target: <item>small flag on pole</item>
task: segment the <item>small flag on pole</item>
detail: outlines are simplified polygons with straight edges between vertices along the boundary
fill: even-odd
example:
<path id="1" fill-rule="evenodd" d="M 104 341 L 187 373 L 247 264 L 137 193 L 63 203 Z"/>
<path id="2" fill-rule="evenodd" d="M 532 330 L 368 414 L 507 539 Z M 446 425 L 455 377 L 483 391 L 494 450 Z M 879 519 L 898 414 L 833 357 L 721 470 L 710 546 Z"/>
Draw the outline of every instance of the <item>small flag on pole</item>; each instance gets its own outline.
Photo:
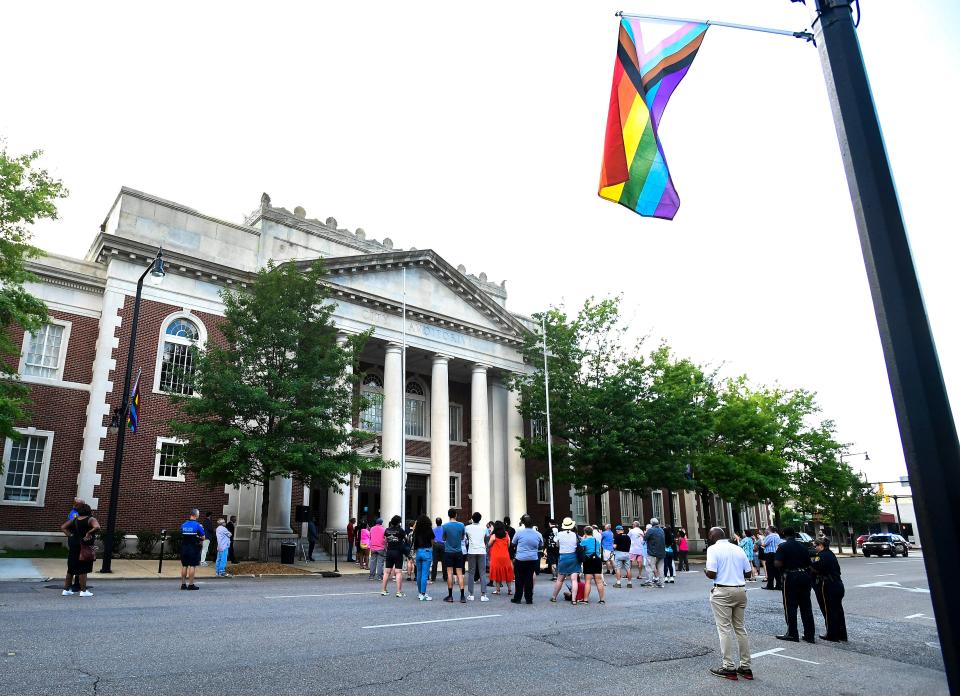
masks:
<path id="1" fill-rule="evenodd" d="M 709 25 L 702 23 L 644 22 L 638 19 L 622 17 L 609 107 L 599 194 L 603 198 L 620 204 L 643 216 L 673 219 L 679 207 L 679 198 L 673 185 L 658 135 L 660 119 L 671 95 L 686 74 L 704 38 Z"/>
<path id="2" fill-rule="evenodd" d="M 140 405 L 140 395 L 139 382 L 142 370 L 139 370 L 131 393 L 127 419 L 127 425 L 132 433 L 136 433 L 139 425 Z"/>

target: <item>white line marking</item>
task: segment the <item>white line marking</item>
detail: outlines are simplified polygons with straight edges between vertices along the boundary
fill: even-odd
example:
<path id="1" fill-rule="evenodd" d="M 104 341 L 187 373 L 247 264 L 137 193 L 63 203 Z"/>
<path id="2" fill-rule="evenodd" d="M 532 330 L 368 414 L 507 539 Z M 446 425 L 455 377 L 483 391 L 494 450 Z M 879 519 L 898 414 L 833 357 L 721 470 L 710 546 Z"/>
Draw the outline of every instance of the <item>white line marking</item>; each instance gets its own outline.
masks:
<path id="1" fill-rule="evenodd" d="M 774 654 L 785 650 L 785 648 L 775 648 L 767 650 L 752 654 L 751 655 L 751 659 L 762 656 Z"/>
<path id="2" fill-rule="evenodd" d="M 934 617 L 927 616 L 923 613 L 918 613 L 903 617 L 906 619 L 912 619 L 917 618 L 929 620 L 933 620 L 936 621 Z"/>
<path id="3" fill-rule="evenodd" d="M 777 654 L 774 656 L 782 658 L 817 665 L 821 664 L 820 663 L 804 659 L 793 657 L 786 655 Z"/>
<path id="4" fill-rule="evenodd" d="M 883 577 L 894 576 L 897 574 L 893 573 L 888 573 L 884 574 L 879 574 L 874 577 Z"/>
<path id="5" fill-rule="evenodd" d="M 315 594 L 288 595 L 272 596 L 265 596 L 264 599 L 304 598 L 313 597 L 349 596 L 352 595 L 362 595 L 379 594 L 379 592 L 373 591 L 366 592 L 351 592 L 337 593 Z"/>
<path id="6" fill-rule="evenodd" d="M 877 587 L 902 590 L 913 593 L 930 593 L 930 589 L 915 587 L 903 587 L 899 582 L 893 581 L 881 581 L 877 582 L 862 584 L 855 586 L 858 588 L 872 588 Z"/>
<path id="7" fill-rule="evenodd" d="M 402 623 L 379 625 L 363 626 L 362 629 L 374 629 L 392 627 L 397 627 L 448 622 L 485 619 L 495 618 L 503 615 L 494 614 L 492 615 L 484 615 L 443 619 L 419 621 Z"/>

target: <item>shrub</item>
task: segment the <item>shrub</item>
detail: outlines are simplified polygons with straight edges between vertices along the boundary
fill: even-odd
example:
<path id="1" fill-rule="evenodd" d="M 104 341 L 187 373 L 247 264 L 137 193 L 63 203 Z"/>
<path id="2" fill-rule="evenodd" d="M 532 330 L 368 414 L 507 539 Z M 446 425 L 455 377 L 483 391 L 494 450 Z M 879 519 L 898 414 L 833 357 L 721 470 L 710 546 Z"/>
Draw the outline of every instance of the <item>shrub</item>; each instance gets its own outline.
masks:
<path id="1" fill-rule="evenodd" d="M 178 529 L 168 530 L 166 549 L 175 556 L 179 555 L 183 537 L 182 532 Z"/>
<path id="2" fill-rule="evenodd" d="M 137 532 L 137 552 L 141 555 L 147 556 L 152 555 L 160 537 L 158 533 L 147 530 Z"/>
<path id="3" fill-rule="evenodd" d="M 126 536 L 126 532 L 120 529 L 116 529 L 114 533 L 112 548 L 112 554 L 114 557 L 118 556 L 125 546 Z M 99 534 L 99 543 L 101 551 L 105 549 L 106 539 L 106 528 L 102 528 Z"/>

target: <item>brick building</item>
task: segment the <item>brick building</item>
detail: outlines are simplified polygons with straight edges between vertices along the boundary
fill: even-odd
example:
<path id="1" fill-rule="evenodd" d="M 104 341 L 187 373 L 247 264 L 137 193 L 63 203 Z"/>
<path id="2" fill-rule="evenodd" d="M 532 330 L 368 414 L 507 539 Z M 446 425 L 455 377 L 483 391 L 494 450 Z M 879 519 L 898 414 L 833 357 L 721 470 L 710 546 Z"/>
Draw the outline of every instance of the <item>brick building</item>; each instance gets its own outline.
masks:
<path id="1" fill-rule="evenodd" d="M 189 367 L 189 345 L 221 340 L 222 290 L 244 286 L 269 260 L 305 264 L 324 257 L 335 308 L 334 321 L 343 334 L 375 330 L 361 357 L 362 389 L 372 404 L 354 425 L 379 433 L 375 448 L 390 460 L 405 459 L 404 477 L 398 467 L 366 475 L 339 490 L 323 490 L 282 478 L 271 483 L 270 533 L 290 536 L 297 505 L 308 505 L 324 529 L 343 529 L 348 518 L 400 513 L 443 515 L 451 505 L 468 514 L 477 508 L 492 519 L 530 512 L 539 525 L 550 514 L 545 462 L 522 460 L 513 443 L 537 423 L 523 423 L 504 377 L 526 370 L 520 351 L 523 335 L 532 328 L 530 319 L 507 310 L 505 285 L 455 267 L 430 250 L 397 250 L 390 239 L 368 240 L 363 230 L 339 229 L 336 219 L 309 220 L 301 207 L 289 212 L 263 196 L 260 206 L 241 223 L 221 221 L 176 203 L 123 188 L 83 260 L 51 254 L 31 263 L 38 280 L 27 287 L 50 307 L 50 322 L 34 335 L 19 333 L 21 379 L 30 386 L 32 405 L 19 442 L 6 441 L 0 515 L 0 545 L 28 547 L 63 541 L 57 530 L 77 496 L 87 500 L 104 521 L 110 496 L 116 437 L 108 429 L 113 411 L 120 405 L 137 279 L 162 245 L 168 273 L 159 286 L 144 284 L 133 369 L 140 380 L 142 428 L 126 437 L 117 527 L 127 533 L 175 527 L 191 507 L 239 516 L 237 539 L 240 552 L 256 541 L 260 526 L 259 488 L 203 485 L 178 466 L 178 444 L 164 428 L 173 413 L 169 393 L 187 393 L 176 368 Z M 701 499 L 685 491 L 610 492 L 597 496 L 579 495 L 558 485 L 554 492 L 557 517 L 572 515 L 579 523 L 628 521 L 656 516 L 688 530 L 695 549 L 705 535 Z M 764 507 L 734 512 L 730 505 L 714 498 L 710 518 L 741 529 L 766 524 L 770 512 Z M 406 371 L 401 368 L 401 344 L 406 345 Z"/>

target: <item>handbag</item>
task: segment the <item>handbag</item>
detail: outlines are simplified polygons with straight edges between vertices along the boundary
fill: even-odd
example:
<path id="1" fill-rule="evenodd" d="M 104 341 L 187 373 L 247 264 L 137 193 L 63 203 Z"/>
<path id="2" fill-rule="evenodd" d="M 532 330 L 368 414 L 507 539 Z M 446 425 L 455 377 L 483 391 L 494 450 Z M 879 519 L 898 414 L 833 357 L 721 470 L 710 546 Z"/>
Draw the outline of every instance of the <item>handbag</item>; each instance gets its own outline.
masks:
<path id="1" fill-rule="evenodd" d="M 579 540 L 578 540 L 576 548 L 576 554 L 577 562 L 581 564 L 585 561 L 586 557 L 586 551 L 584 545 L 583 547 Z"/>
<path id="2" fill-rule="evenodd" d="M 83 562 L 92 562 L 96 560 L 96 554 L 94 545 L 92 540 L 88 542 L 81 540 L 79 551 L 79 560 Z"/>

